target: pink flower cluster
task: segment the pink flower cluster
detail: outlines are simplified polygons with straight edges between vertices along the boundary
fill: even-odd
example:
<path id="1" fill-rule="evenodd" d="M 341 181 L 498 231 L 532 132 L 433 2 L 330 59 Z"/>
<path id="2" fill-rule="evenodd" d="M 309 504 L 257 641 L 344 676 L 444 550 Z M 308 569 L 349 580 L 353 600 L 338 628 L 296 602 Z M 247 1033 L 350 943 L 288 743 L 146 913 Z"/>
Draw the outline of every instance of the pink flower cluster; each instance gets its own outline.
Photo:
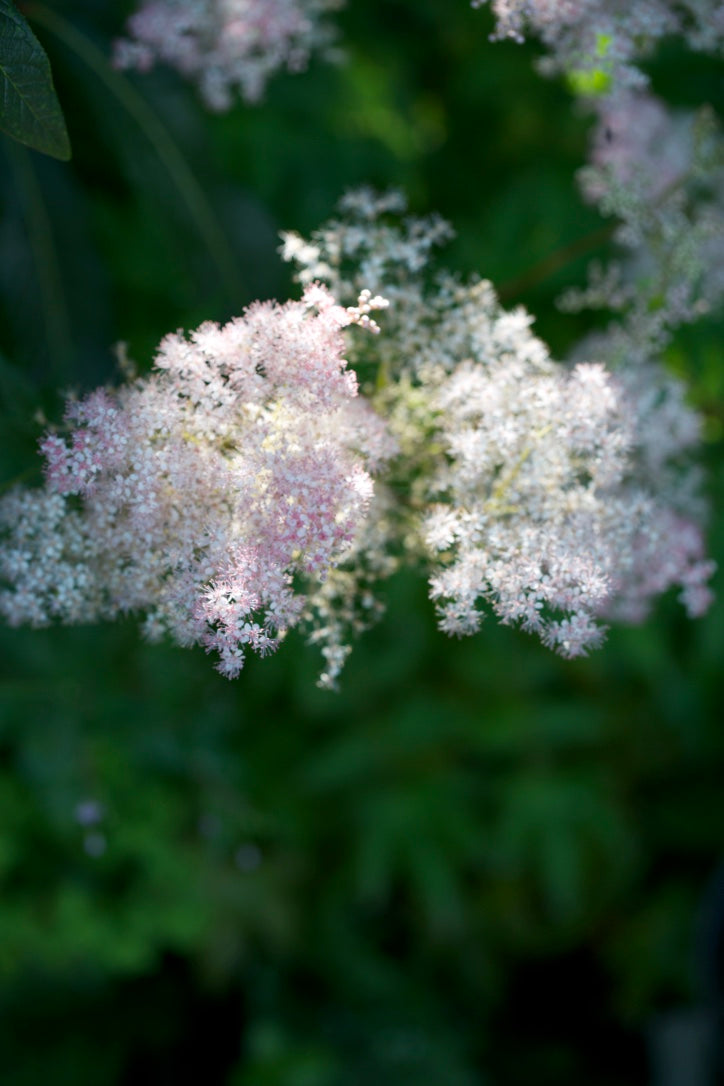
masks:
<path id="1" fill-rule="evenodd" d="M 262 98 L 269 77 L 282 68 L 295 72 L 305 69 L 313 51 L 328 51 L 334 36 L 332 29 L 323 19 L 325 13 L 340 6 L 343 0 L 146 0 L 127 23 L 128 37 L 115 43 L 114 61 L 117 67 L 147 70 L 158 60 L 170 65 L 199 86 L 203 98 L 210 109 L 222 111 L 230 107 L 237 92 L 250 104 Z"/>
<path id="2" fill-rule="evenodd" d="M 367 405 L 356 400 L 356 376 L 346 368 L 342 329 L 351 323 L 373 324 L 368 312 L 383 302 L 366 295 L 348 311 L 337 306 L 323 288 L 310 288 L 301 302 L 255 304 L 242 317 L 221 327 L 207 322 L 187 338 L 175 333 L 161 342 L 153 374 L 111 393 L 101 390 L 67 406 L 70 440 L 51 433 L 40 444 L 46 460 L 47 486 L 39 491 L 15 490 L 0 503 L 0 522 L 8 538 L 0 556 L 0 572 L 7 586 L 0 594 L 0 611 L 11 624 L 86 621 L 130 611 L 144 612 L 146 633 L 155 637 L 166 629 L 182 644 L 199 643 L 219 655 L 219 671 L 230 677 L 239 673 L 246 648 L 264 654 L 274 649 L 283 633 L 298 622 L 305 600 L 303 585 L 317 584 L 345 553 L 364 519 L 373 490 L 368 469 L 376 468 L 392 449 L 381 422 Z"/>

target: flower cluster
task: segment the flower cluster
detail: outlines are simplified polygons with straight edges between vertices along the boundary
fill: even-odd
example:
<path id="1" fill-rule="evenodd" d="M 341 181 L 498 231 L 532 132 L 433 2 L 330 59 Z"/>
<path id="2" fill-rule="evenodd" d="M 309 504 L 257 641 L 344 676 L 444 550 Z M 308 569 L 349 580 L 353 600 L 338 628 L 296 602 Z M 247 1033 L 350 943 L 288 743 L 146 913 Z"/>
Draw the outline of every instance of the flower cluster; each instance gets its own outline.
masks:
<path id="1" fill-rule="evenodd" d="M 202 97 L 210 109 L 222 111 L 230 107 L 237 92 L 250 104 L 262 98 L 268 78 L 281 67 L 296 73 L 306 68 L 312 52 L 328 52 L 334 37 L 333 30 L 323 17 L 327 11 L 340 7 L 344 0 L 146 0 L 127 23 L 128 38 L 116 42 L 114 60 L 117 67 L 147 70 L 159 59 L 199 85 Z"/>
<path id="2" fill-rule="evenodd" d="M 683 37 L 692 49 L 716 53 L 724 44 L 724 7 L 719 0 L 636 0 L 635 4 L 622 0 L 489 0 L 497 23 L 493 38 L 522 41 L 527 31 L 540 38 L 549 51 L 540 65 L 543 72 L 566 74 L 574 88 L 584 93 L 598 94 L 613 88 L 621 89 L 645 86 L 646 78 L 637 62 L 651 53 L 661 38 L 675 34 Z M 482 7 L 488 0 L 471 0 L 473 7 Z"/>
<path id="3" fill-rule="evenodd" d="M 223 327 L 205 323 L 188 338 L 174 333 L 161 342 L 152 374 L 112 392 L 98 391 L 68 406 L 69 438 L 50 432 L 40 444 L 46 463 L 45 489 L 12 491 L 0 504 L 5 544 L 0 554 L 0 611 L 10 623 L 84 622 L 129 611 L 143 613 L 147 636 L 168 632 L 182 645 L 200 644 L 218 654 L 222 674 L 238 675 L 246 650 L 268 653 L 290 627 L 301 626 L 325 657 L 321 684 L 332 687 L 349 651 L 349 639 L 380 614 L 375 585 L 406 561 L 426 568 L 442 631 L 457 635 L 475 632 L 486 610 L 531 632 L 565 657 L 580 656 L 601 642 L 608 616 L 640 621 L 656 595 L 675 585 L 690 615 L 706 610 L 712 566 L 703 555 L 697 477 L 685 460 L 698 438 L 698 419 L 684 402 L 682 386 L 649 361 L 614 375 L 597 360 L 565 365 L 553 362 L 523 309 L 505 312 L 485 280 L 467 282 L 434 267 L 436 247 L 451 234 L 443 220 L 405 217 L 402 197 L 362 190 L 344 198 L 339 217 L 307 240 L 289 233 L 282 248 L 305 286 L 302 302 L 257 304 Z M 380 335 L 351 335 L 350 324 Z M 371 315 L 384 308 L 380 329 Z"/>
<path id="4" fill-rule="evenodd" d="M 724 49 L 724 4 L 719 0 L 642 0 L 635 4 L 607 0 L 492 0 L 497 37 L 521 40 L 527 30 L 541 38 L 548 51 L 540 66 L 544 72 L 562 74 L 597 117 L 589 165 L 579 173 L 584 196 L 605 214 L 621 220 L 614 237 L 625 255 L 604 268 L 592 264 L 587 289 L 571 291 L 563 300 L 564 309 L 608 308 L 622 316 L 609 335 L 584 344 L 606 362 L 646 361 L 664 349 L 674 327 L 699 318 L 724 297 L 724 267 L 721 242 L 724 235 L 724 143 L 711 111 L 671 111 L 651 94 L 637 61 L 651 54 L 661 37 L 677 33 L 693 48 L 714 53 Z"/>
<path id="5" fill-rule="evenodd" d="M 705 107 L 698 110 L 672 110 L 652 94 L 637 61 L 650 55 L 664 35 L 677 34 L 693 49 L 721 54 L 724 43 L 724 4 L 719 0 L 647 0 L 633 5 L 610 0 L 490 0 L 497 21 L 495 37 L 520 40 L 527 31 L 539 36 L 548 50 L 540 66 L 545 73 L 563 74 L 595 118 L 589 162 L 578 174 L 584 197 L 615 221 L 610 234 L 617 251 L 612 259 L 591 262 L 586 287 L 570 289 L 558 302 L 563 310 L 600 309 L 613 315 L 608 326 L 585 337 L 572 352 L 573 360 L 595 358 L 614 370 L 636 417 L 637 461 L 640 474 L 686 518 L 697 514 L 695 472 L 678 473 L 675 482 L 668 464 L 697 443 L 698 421 L 685 404 L 685 389 L 667 373 L 659 360 L 677 326 L 695 321 L 721 305 L 724 295 L 724 138 L 712 111 Z M 676 512 L 661 519 L 659 539 L 668 538 L 670 555 L 679 555 L 680 571 L 687 564 L 671 533 L 688 534 Z M 671 569 L 663 559 L 658 564 L 640 539 L 641 558 L 634 566 L 638 585 L 658 581 L 654 568 Z M 628 605 L 616 613 L 643 614 L 631 582 Z M 707 597 L 701 580 L 686 591 L 689 602 Z M 701 540 L 692 538 L 687 553 L 701 556 Z"/>
<path id="6" fill-rule="evenodd" d="M 698 419 L 684 403 L 681 386 L 652 365 L 614 376 L 598 362 L 565 367 L 552 361 L 544 344 L 530 330 L 531 318 L 523 311 L 504 312 L 488 282 L 463 283 L 446 273 L 431 271 L 433 249 L 450 231 L 439 219 L 400 219 L 401 197 L 364 191 L 351 194 L 342 203 L 342 216 L 306 241 L 293 234 L 284 238 L 284 255 L 298 264 L 301 282 L 323 276 L 342 300 L 355 294 L 363 278 L 390 300 L 382 335 L 353 358 L 360 372 L 375 374 L 369 389 L 372 404 L 385 417 L 401 451 L 390 473 L 404 484 L 404 501 L 397 486 L 397 530 L 410 553 L 429 564 L 431 596 L 437 603 L 442 630 L 458 635 L 477 630 L 486 603 L 504 623 L 519 623 L 565 656 L 579 655 L 600 642 L 604 615 L 642 619 L 654 595 L 677 584 L 690 614 L 700 614 L 710 601 L 706 581 L 714 568 L 704 558 L 697 516 L 696 474 L 680 462 L 698 439 Z"/>
<path id="7" fill-rule="evenodd" d="M 621 254 L 606 265 L 592 264 L 586 289 L 570 291 L 561 301 L 563 308 L 573 311 L 584 307 L 609 309 L 618 317 L 607 331 L 584 346 L 612 364 L 647 361 L 661 352 L 677 326 L 694 321 L 720 304 L 724 295 L 724 139 L 710 110 L 672 112 L 648 92 L 632 92 L 597 102 L 598 123 L 592 140 L 591 164 L 579 172 L 583 194 L 605 214 L 619 220 L 613 236 Z"/>
<path id="8" fill-rule="evenodd" d="M 0 573 L 7 586 L 0 595 L 0 611 L 10 623 L 87 622 L 134 610 L 145 615 L 145 632 L 154 638 L 167 629 L 181 645 L 199 643 L 219 655 L 219 671 L 230 677 L 239 673 L 245 648 L 264 654 L 275 648 L 281 635 L 300 620 L 306 597 L 355 539 L 373 493 L 370 474 L 393 450 L 382 424 L 367 404 L 357 399 L 357 379 L 346 367 L 342 329 L 354 321 L 370 324 L 369 310 L 383 302 L 366 294 L 350 312 L 334 304 L 325 289 L 308 289 L 302 302 L 257 304 L 223 327 L 207 322 L 189 336 L 170 334 L 160 345 L 153 374 L 112 392 L 101 390 L 68 405 L 69 440 L 51 432 L 41 443 L 48 478 L 44 490 L 14 490 L 0 503 L 0 522 L 7 537 L 0 559 Z"/>

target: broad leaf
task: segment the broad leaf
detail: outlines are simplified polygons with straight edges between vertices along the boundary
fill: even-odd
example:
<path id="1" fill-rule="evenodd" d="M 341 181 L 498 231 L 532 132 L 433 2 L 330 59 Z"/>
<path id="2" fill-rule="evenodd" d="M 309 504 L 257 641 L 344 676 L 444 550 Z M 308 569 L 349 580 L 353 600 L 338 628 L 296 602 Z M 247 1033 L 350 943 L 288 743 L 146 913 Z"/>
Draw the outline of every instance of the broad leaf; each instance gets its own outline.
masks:
<path id="1" fill-rule="evenodd" d="M 19 141 L 35 149 L 62 160 L 70 159 L 71 152 L 63 114 L 54 89 L 48 58 L 25 19 L 8 0 L 0 0 L 0 128 Z"/>

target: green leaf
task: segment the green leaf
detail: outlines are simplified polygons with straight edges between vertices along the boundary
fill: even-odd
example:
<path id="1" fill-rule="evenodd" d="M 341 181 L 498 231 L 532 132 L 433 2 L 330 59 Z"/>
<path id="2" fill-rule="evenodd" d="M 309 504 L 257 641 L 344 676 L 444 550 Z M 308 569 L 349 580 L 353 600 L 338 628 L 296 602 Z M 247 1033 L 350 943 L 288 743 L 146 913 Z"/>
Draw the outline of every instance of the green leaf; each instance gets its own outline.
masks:
<path id="1" fill-rule="evenodd" d="M 63 114 L 55 92 L 48 58 L 25 19 L 8 0 L 0 0 L 0 128 L 19 141 L 37 150 L 62 160 L 68 160 L 72 154 Z"/>

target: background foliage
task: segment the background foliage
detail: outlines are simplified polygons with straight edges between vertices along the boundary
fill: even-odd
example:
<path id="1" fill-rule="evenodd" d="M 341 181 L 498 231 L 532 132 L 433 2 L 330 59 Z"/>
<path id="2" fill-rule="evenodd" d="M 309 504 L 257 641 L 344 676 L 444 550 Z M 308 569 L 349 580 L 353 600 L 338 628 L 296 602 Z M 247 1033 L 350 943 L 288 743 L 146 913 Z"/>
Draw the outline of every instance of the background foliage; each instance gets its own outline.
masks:
<path id="1" fill-rule="evenodd" d="M 275 658 L 251 661 L 235 684 L 218 677 L 202 653 L 141 643 L 134 623 L 101 629 L 0 630 L 0 1070 L 3 1086 L 219 1083 L 228 1086 L 468 1086 L 476 1083 L 626 1086 L 650 1081 L 644 1039 L 657 1014 L 713 999 L 718 983 L 714 922 L 696 944 L 701 905 L 724 845 L 722 689 L 723 595 L 705 619 L 690 624 L 668 598 L 643 629 L 616 628 L 592 659 L 565 663 L 522 634 L 487 623 L 475 639 L 451 643 L 436 631 L 423 580 L 402 574 L 388 585 L 388 616 L 356 646 L 337 696 L 315 689 L 316 654 L 293 634 Z M 278 229 L 311 230 L 328 217 L 343 189 L 362 183 L 404 186 L 415 212 L 439 211 L 457 227 L 447 263 L 492 278 L 509 304 L 523 302 L 537 315 L 537 329 L 560 357 L 586 327 L 586 317 L 560 316 L 553 302 L 563 287 L 580 281 L 588 253 L 558 266 L 549 256 L 599 229 L 601 220 L 578 200 L 573 174 L 585 157 L 588 122 L 560 85 L 541 80 L 530 67 L 536 48 L 487 43 L 488 13 L 434 0 L 352 0 L 339 18 L 347 60 L 273 81 L 263 106 L 211 117 L 171 71 L 126 79 L 105 62 L 129 5 L 60 0 L 21 5 L 49 56 L 74 152 L 66 165 L 2 140 L 0 246 L 2 480 L 39 478 L 37 409 L 58 418 L 58 390 L 117 380 L 116 342 L 143 368 L 167 330 L 230 317 L 255 297 L 288 297 L 295 289 L 276 253 Z M 724 555 L 722 323 L 713 318 L 679 335 L 668 356 L 706 418 L 714 557 Z M 655 90 L 675 104 L 709 103 L 724 114 L 723 65 L 684 54 L 673 42 L 650 66 Z"/>

